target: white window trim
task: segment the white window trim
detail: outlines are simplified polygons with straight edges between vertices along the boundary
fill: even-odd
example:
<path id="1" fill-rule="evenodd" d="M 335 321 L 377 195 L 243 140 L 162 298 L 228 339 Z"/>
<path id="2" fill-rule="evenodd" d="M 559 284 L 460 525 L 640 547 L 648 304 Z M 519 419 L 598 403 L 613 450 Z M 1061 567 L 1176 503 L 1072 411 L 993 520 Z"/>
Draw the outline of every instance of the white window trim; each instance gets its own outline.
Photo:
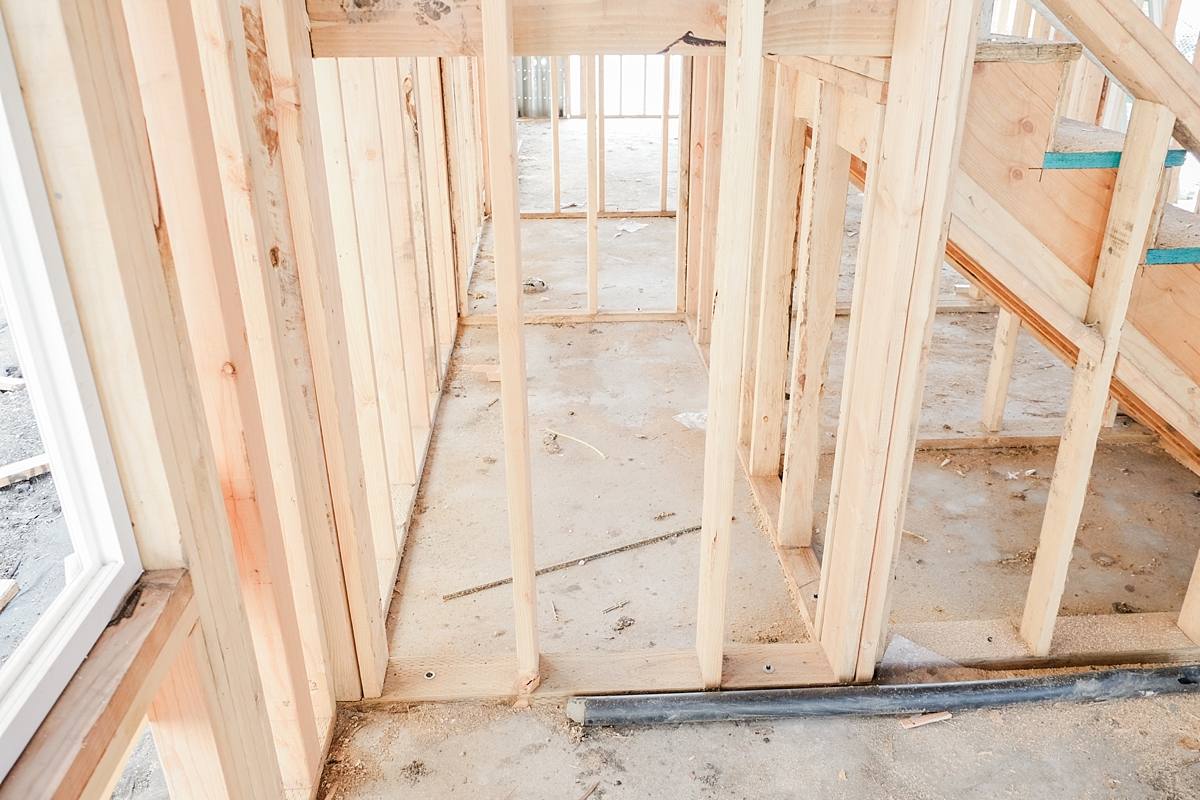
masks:
<path id="1" fill-rule="evenodd" d="M 4 778 L 142 572 L 132 528 L 80 326 L 4 23 L 0 18 L 0 289 L 52 470 L 68 530 L 82 566 L 0 670 L 0 776 Z"/>

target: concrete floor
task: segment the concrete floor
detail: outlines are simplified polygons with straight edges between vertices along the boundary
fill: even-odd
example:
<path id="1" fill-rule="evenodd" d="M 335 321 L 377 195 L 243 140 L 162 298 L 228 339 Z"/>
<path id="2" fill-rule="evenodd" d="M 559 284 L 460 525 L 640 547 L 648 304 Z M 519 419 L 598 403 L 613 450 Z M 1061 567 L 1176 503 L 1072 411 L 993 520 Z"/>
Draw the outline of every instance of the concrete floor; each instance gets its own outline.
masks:
<path id="1" fill-rule="evenodd" d="M 1200 795 L 1200 696 L 1081 705 L 1041 706 L 959 714 L 949 721 L 906 732 L 894 719 L 822 720 L 585 730 L 569 724 L 557 705 L 515 710 L 501 704 L 454 703 L 343 710 L 320 796 L 330 800 L 419 797 L 534 798 L 679 798 L 883 797 L 1049 797 L 1180 798 Z M 698 523 L 704 436 L 672 418 L 706 408 L 706 375 L 685 327 L 678 323 L 527 326 L 537 564 L 551 564 Z M 498 363 L 494 329 L 464 328 L 455 355 L 389 620 L 393 656 L 495 653 L 513 650 L 511 589 L 504 586 L 446 602 L 441 595 L 507 576 L 508 562 L 498 384 L 466 366 Z M 1013 618 L 1020 614 L 1045 501 L 1055 448 L 1022 449 L 917 454 L 904 527 L 928 539 L 903 537 L 891 621 L 907 631 L 935 621 Z M 1179 609 L 1200 541 L 1199 480 L 1153 445 L 1101 445 L 1061 613 L 1068 615 Z M 694 640 L 698 541 L 692 535 L 553 573 L 539 580 L 539 628 L 543 650 L 554 652 L 690 646 Z M 806 637 L 739 474 L 726 639 L 738 642 L 804 641 Z M 941 314 L 936 323 L 921 425 L 952 427 L 979 417 L 995 323 L 995 314 Z M 614 238 L 616 220 L 601 222 L 601 309 L 670 308 L 674 299 L 674 220 Z M 526 271 L 547 281 L 546 293 L 526 295 L 526 310 L 580 309 L 586 296 L 583 222 L 525 221 L 522 239 Z M 1007 410 L 1010 420 L 1059 420 L 1066 408 L 1072 373 L 1032 339 L 1022 333 Z M 522 206 L 537 210 L 549 182 L 536 157 L 548 147 L 548 124 L 522 123 Z M 609 193 L 619 208 L 651 207 L 652 147 L 643 144 L 642 182 L 623 177 Z M 842 317 L 836 327 L 824 423 L 835 426 L 848 320 Z M 850 190 L 840 302 L 850 300 L 861 194 Z M 486 241 L 471 289 L 473 314 L 494 312 L 494 279 Z M 819 550 L 832 458 L 826 456 L 817 493 Z M 581 178 L 564 170 L 564 203 L 583 203 Z M 961 278 L 946 268 L 941 293 L 950 295 Z M 580 148 L 564 124 L 564 156 Z"/>
<path id="2" fill-rule="evenodd" d="M 903 730 L 894 718 L 710 724 L 639 729 L 583 729 L 568 723 L 559 705 L 517 710 L 495 703 L 451 703 L 342 710 L 319 796 L 327 800 L 470 797 L 491 800 L 606 798 L 996 798 L 1191 798 L 1200 794 L 1200 696 L 968 712 L 920 729 Z M 685 327 L 677 322 L 526 327 L 538 565 L 556 563 L 699 523 L 704 432 L 685 428 L 673 416 L 706 408 L 706 374 Z M 463 328 L 453 361 L 388 622 L 393 656 L 498 653 L 513 650 L 512 591 L 504 586 L 446 602 L 442 595 L 509 575 L 498 385 L 467 366 L 498 363 L 494 328 Z M 1013 618 L 1020 613 L 1041 517 L 1054 460 L 1054 448 L 917 453 L 904 527 L 928 539 L 903 537 L 891 621 L 906 632 L 937 621 Z M 1153 445 L 1100 446 L 1062 614 L 1178 610 L 1200 543 L 1199 480 Z M 672 540 L 539 578 L 539 631 L 548 652 L 688 647 L 695 641 L 697 534 Z M 738 473 L 726 639 L 735 642 L 803 641 L 807 637 Z M 942 314 L 937 318 L 921 425 L 953 427 L 980 416 L 995 314 Z M 601 310 L 666 309 L 674 304 L 674 220 L 641 219 L 650 227 L 616 236 L 619 219 L 601 221 Z M 583 222 L 526 221 L 521 231 L 526 274 L 545 279 L 548 291 L 525 296 L 527 311 L 577 309 L 586 304 L 585 230 Z M 609 207 L 632 209 L 658 206 L 657 121 L 609 122 Z M 1007 410 L 1011 420 L 1060 419 L 1066 407 L 1072 373 L 1022 333 Z M 520 123 L 522 209 L 548 210 L 549 125 Z M 167 796 L 148 734 L 113 797 L 145 800 Z M 582 123 L 563 124 L 563 204 L 584 206 Z M 488 235 L 471 285 L 471 313 L 494 313 L 494 284 Z M 850 190 L 839 302 L 850 300 L 861 194 Z M 848 320 L 836 322 L 824 422 L 835 427 Z M 819 550 L 832 458 L 826 456 L 816 497 Z M 941 293 L 950 294 L 962 279 L 946 268 Z"/>

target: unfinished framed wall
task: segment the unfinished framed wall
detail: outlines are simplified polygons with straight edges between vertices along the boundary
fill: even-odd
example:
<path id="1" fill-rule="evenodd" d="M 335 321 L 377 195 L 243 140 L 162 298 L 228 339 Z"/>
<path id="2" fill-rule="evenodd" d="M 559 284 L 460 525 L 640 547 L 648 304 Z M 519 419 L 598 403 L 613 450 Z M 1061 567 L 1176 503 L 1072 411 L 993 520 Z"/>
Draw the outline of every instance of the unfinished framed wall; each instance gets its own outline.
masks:
<path id="1" fill-rule="evenodd" d="M 963 0 L 903 0 L 848 12 L 840 4 L 747 1 L 590 6 L 485 0 L 419 25 L 408 14 L 359 15 L 330 0 L 257 0 L 57 1 L 43 8 L 0 2 L 74 302 L 145 575 L 134 615 L 112 627 L 0 786 L 0 797 L 46 796 L 66 784 L 98 797 L 118 770 L 144 715 L 149 715 L 174 797 L 311 797 L 316 790 L 338 702 L 504 697 L 528 702 L 580 693 L 793 686 L 870 680 L 884 645 L 915 449 L 923 447 L 918 418 L 944 258 L 1003 309 L 988 419 L 975 443 L 1005 442 L 1003 387 L 1013 330 L 1025 328 L 1077 371 L 1023 620 L 1007 629 L 993 659 L 1038 664 L 1146 655 L 1055 650 L 1058 603 L 1097 439 L 1114 397 L 1189 465 L 1200 462 L 1194 303 L 1197 251 L 1190 218 L 1163 206 L 1164 169 L 1200 123 L 1200 78 L 1154 23 L 1122 0 L 1054 0 L 1046 5 L 1136 99 L 1124 139 L 1059 121 L 1101 112 L 1094 81 L 1080 71 L 1075 43 L 977 37 L 981 5 Z M 603 321 L 596 268 L 589 266 L 586 314 L 524 315 L 512 58 L 584 56 L 580 78 L 599 101 L 600 56 L 665 53 L 682 57 L 675 309 L 634 319 L 686 320 L 709 371 L 694 647 L 558 653 L 539 641 L 525 329 L 527 321 Z M 502 657 L 390 658 L 385 623 L 455 339 L 464 320 L 497 326 L 515 651 Z M 739 466 L 747 477 L 810 641 L 748 645 L 726 642 L 733 492 Z M 826 526 L 820 549 L 813 547 L 822 390 L 826 382 L 846 200 L 851 183 L 863 189 L 863 213 Z M 464 315 L 485 217 L 490 217 L 498 292 L 494 319 Z M 1195 580 L 1171 626 L 1191 644 L 1197 635 Z M 599 180 L 590 181 L 587 219 L 593 230 L 603 205 Z M 1048 168 L 1079 155 L 1106 157 L 1106 167 Z M 591 173 L 599 174 L 601 116 L 593 114 Z M 1121 58 L 1104 43 L 1126 41 Z"/>

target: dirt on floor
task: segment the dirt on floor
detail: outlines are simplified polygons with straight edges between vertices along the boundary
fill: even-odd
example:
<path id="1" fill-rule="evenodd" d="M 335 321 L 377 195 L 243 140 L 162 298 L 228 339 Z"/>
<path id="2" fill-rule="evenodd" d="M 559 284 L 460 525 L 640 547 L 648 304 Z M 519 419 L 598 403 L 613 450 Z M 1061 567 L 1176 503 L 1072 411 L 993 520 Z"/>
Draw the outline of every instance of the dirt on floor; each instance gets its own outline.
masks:
<path id="1" fill-rule="evenodd" d="M 794 797 L 799 790 L 818 797 L 1055 797 L 1184 798 L 1200 793 L 1200 696 L 1081 705 L 1031 706 L 956 714 L 951 720 L 909 731 L 892 718 L 807 720 L 586 730 L 568 723 L 560 705 L 516 711 L 502 704 L 454 703 L 343 710 L 320 794 L 328 800 L 454 796 L 508 798 Z M 580 557 L 698 522 L 704 436 L 675 417 L 707 406 L 707 377 L 684 325 L 670 322 L 526 326 L 537 565 L 578 558 L 584 563 L 544 576 L 537 585 L 540 635 L 545 652 L 691 646 L 695 635 L 697 540 L 687 535 L 594 562 Z M 446 601 L 442 595 L 507 576 L 507 533 L 498 386 L 465 366 L 498 363 L 494 329 L 466 328 L 459 339 L 389 620 L 393 657 L 512 652 L 512 590 L 505 586 Z M 890 621 L 907 630 L 940 621 L 1017 619 L 1024 602 L 1057 448 L 1048 447 L 917 453 L 914 462 Z M 1200 535 L 1199 479 L 1152 444 L 1101 444 L 1061 609 L 1064 616 L 1178 610 L 1189 580 Z M 726 638 L 734 642 L 805 641 L 803 630 L 739 471 Z M 996 322 L 995 312 L 937 315 L 921 419 L 922 428 L 956 430 L 980 418 Z M 674 303 L 673 220 L 610 240 L 601 228 L 601 309 L 626 310 L 635 290 L 668 308 Z M 547 291 L 526 296 L 526 310 L 580 308 L 586 296 L 584 222 L 527 220 L 521 226 L 526 273 L 545 278 Z M 1061 420 L 1070 395 L 1072 372 L 1023 331 L 1020 337 L 1005 414 L 1012 422 Z M 831 445 L 840 402 L 848 317 L 837 318 L 824 413 Z M 839 303 L 850 303 L 862 193 L 850 189 Z M 494 282 L 486 240 L 471 288 L 474 312 L 494 311 Z M 816 551 L 821 550 L 833 455 L 824 456 L 816 498 Z M 547 177 L 522 172 L 523 205 L 542 195 Z M 946 266 L 939 289 L 943 297 L 962 296 L 963 278 Z M 540 148 L 544 131 L 523 123 L 525 146 Z M 889 669 L 887 681 L 938 679 Z M 990 675 L 958 669 L 957 679 Z M 625 273 L 611 255 L 634 262 Z"/>
<path id="2" fill-rule="evenodd" d="M 0 666 L 7 660 L 65 586 L 64 560 L 73 550 L 52 474 L 46 474 L 0 488 L 0 576 L 18 581 L 19 593 L 0 613 Z M 0 392 L 0 467 L 42 454 L 44 450 L 28 389 Z M 0 373 L 10 378 L 22 376 L 9 322 L 0 308 Z"/>

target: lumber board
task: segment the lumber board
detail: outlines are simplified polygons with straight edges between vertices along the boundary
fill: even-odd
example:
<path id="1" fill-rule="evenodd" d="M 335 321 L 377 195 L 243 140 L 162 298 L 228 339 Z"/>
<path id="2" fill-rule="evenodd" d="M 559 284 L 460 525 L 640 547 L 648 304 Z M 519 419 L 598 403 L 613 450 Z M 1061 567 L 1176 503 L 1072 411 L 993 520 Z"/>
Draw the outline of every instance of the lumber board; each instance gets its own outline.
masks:
<path id="1" fill-rule="evenodd" d="M 429 397 L 431 387 L 437 385 L 436 369 L 428 370 L 431 352 L 424 327 L 422 293 L 419 271 L 423 265 L 418 260 L 413 222 L 411 186 L 420 183 L 420 176 L 412 175 L 406 155 L 404 98 L 395 59 L 373 59 L 374 80 L 377 98 L 382 161 L 386 180 L 387 208 L 395 276 L 395 291 L 397 300 L 410 426 L 415 430 L 429 427 L 431 423 Z M 415 461 L 419 459 L 415 441 L 411 441 Z M 414 485 L 420 472 L 412 472 Z"/>
<path id="2" fill-rule="evenodd" d="M 818 90 L 812 122 L 812 146 L 807 152 L 802 188 L 793 304 L 796 318 L 783 462 L 781 497 L 777 513 L 779 542 L 785 547 L 810 547 L 814 515 L 812 511 L 817 477 L 821 430 L 819 425 L 828 375 L 828 363 L 836 311 L 836 297 L 843 242 L 850 155 L 838 142 L 845 92 L 832 84 L 822 83 Z M 875 105 L 869 127 L 870 152 L 867 157 L 875 162 L 881 145 L 882 109 Z"/>
<path id="3" fill-rule="evenodd" d="M 983 411 L 983 422 L 988 431 L 999 431 L 1003 425 L 1004 412 L 1016 351 L 1021 323 L 1020 318 L 1008 311 L 1001 309 L 998 314 L 992 354 L 985 391 Z"/>
<path id="4" fill-rule="evenodd" d="M 686 305 L 690 214 L 691 160 L 693 145 L 694 77 L 693 56 L 683 56 L 680 80 L 679 141 L 677 183 L 676 220 L 675 283 L 676 296 L 675 311 L 682 314 L 686 311 Z M 670 112 L 670 87 L 668 83 L 664 90 L 664 116 Z M 664 131 L 664 149 L 669 137 Z M 663 202 L 663 212 L 667 213 Z"/>
<path id="5" fill-rule="evenodd" d="M 843 433 L 835 456 L 817 624 L 822 644 L 840 681 L 869 680 L 882 651 L 888 604 L 905 505 L 945 244 L 945 229 L 974 73 L 998 65 L 973 65 L 979 9 L 973 2 L 948 0 L 942 3 L 899 3 L 893 57 L 893 71 L 880 139 L 883 143 L 877 167 L 868 170 L 863 223 L 840 418 Z"/>
<path id="6" fill-rule="evenodd" d="M 339 557 L 342 542 L 350 552 L 358 536 L 370 535 L 354 398 L 326 176 L 307 19 L 303 9 L 288 0 L 263 0 L 261 7 L 268 68 L 271 75 L 279 158 L 292 228 L 296 278 L 301 298 L 313 390 L 307 393 L 307 378 L 291 388 L 305 393 L 305 404 L 297 418 L 297 465 L 309 489 L 304 495 L 308 520 L 313 521 L 309 540 L 335 700 L 355 700 L 362 694 L 358 662 L 360 656 L 368 662 L 375 660 L 375 649 L 386 644 L 366 636 L 354 637 L 350 605 L 361 600 L 349 597 L 342 566 L 354 567 L 355 559 Z"/>
<path id="7" fill-rule="evenodd" d="M 726 58 L 710 57 L 706 87 L 706 116 L 704 151 L 704 178 L 702 186 L 702 212 L 697 275 L 696 339 L 700 345 L 707 345 L 711 337 L 717 240 L 717 223 L 721 182 L 725 108 Z"/>
<path id="8" fill-rule="evenodd" d="M 849 93 L 861 96 L 873 103 L 882 104 L 887 100 L 888 82 L 864 75 L 820 59 L 803 56 L 779 56 L 776 60 L 785 67 L 801 72 L 816 78 L 822 82 L 832 84 Z"/>
<path id="9" fill-rule="evenodd" d="M 419 130 L 416 65 L 414 59 L 395 59 L 401 91 L 403 150 L 407 174 L 412 177 L 408 182 L 410 198 L 410 212 L 422 328 L 422 338 L 426 346 L 425 364 L 426 384 L 432 389 L 441 387 L 442 374 L 440 370 L 442 347 L 438 333 L 438 316 L 437 288 L 434 281 L 430 238 L 431 232 L 426 226 L 431 214 L 427 208 L 427 178 L 424 173 Z"/>
<path id="10" fill-rule="evenodd" d="M 598 311 L 598 277 L 599 265 L 598 216 L 603 207 L 603 173 L 600 160 L 603 145 L 600 140 L 603 111 L 600 82 L 603 78 L 597 74 L 597 58 L 585 55 L 583 67 L 583 83 L 582 94 L 586 127 L 587 155 L 587 198 L 586 203 L 587 237 L 586 267 L 587 273 L 587 312 L 595 315 Z"/>
<path id="11" fill-rule="evenodd" d="M 19 585 L 16 580 L 10 579 L 0 579 L 0 612 L 16 597 L 19 592 Z"/>
<path id="12" fill-rule="evenodd" d="M 25 388 L 26 382 L 24 378 L 0 377 L 0 391 L 6 392 L 13 391 Z"/>
<path id="13" fill-rule="evenodd" d="M 725 60 L 724 105 L 722 140 L 727 146 L 721 165 L 719 207 L 717 212 L 712 336 L 709 363 L 708 426 L 706 431 L 696 651 L 705 688 L 721 685 L 728 576 L 732 538 L 731 523 L 739 425 L 740 373 L 744 344 L 747 297 L 753 247 L 757 187 L 764 178 L 759 161 L 761 99 L 763 80 L 763 0 L 730 0 L 729 52 Z"/>
<path id="14" fill-rule="evenodd" d="M 1065 422 L 1063 418 L 1006 420 L 1003 430 L 991 431 L 984 422 L 972 420 L 946 424 L 922 426 L 918 429 L 917 451 L 981 449 L 1015 447 L 1057 447 L 1060 442 Z M 1099 441 L 1108 444 L 1151 444 L 1158 441 L 1158 435 L 1147 427 L 1128 419 L 1122 424 L 1103 429 L 1099 435 Z"/>
<path id="15" fill-rule="evenodd" d="M 684 313 L 694 320 L 698 316 L 700 274 L 702 267 L 702 235 L 704 222 L 706 177 L 708 166 L 708 85 L 713 58 L 706 56 L 692 56 L 692 68 L 689 155 L 686 271 Z"/>
<path id="16" fill-rule="evenodd" d="M 762 225 L 764 244 L 761 284 L 756 293 L 761 302 L 757 330 L 750 330 L 747 337 L 755 343 L 755 363 L 749 377 L 753 380 L 748 411 L 750 418 L 750 474 L 777 475 L 779 467 L 779 446 L 785 423 L 785 389 L 787 385 L 790 304 L 799 213 L 801 182 L 806 162 L 795 155 L 803 152 L 806 124 L 794 114 L 797 77 L 784 67 L 777 72 L 772 99 L 774 105 L 770 135 L 770 158 Z"/>
<path id="17" fill-rule="evenodd" d="M 14 463 L 0 469 L 0 488 L 10 486 L 50 472 L 50 464 L 48 455 L 43 453 Z"/>
<path id="18" fill-rule="evenodd" d="M 525 314 L 523 318 L 523 324 L 549 324 L 553 325 L 616 322 L 680 322 L 684 320 L 684 314 L 670 311 L 606 311 L 593 314 L 584 312 L 553 312 L 544 311 Z M 497 324 L 497 316 L 493 314 L 473 314 L 459 318 L 459 324 L 466 327 L 490 326 Z"/>
<path id="19" fill-rule="evenodd" d="M 770 180 L 773 167 L 789 168 L 791 159 L 773 160 L 773 138 L 776 78 L 780 70 L 775 62 L 765 58 L 762 67 L 762 78 L 758 101 L 758 137 L 752 162 L 757 173 L 752 201 L 753 211 L 751 219 L 750 253 L 746 278 L 747 291 L 738 384 L 739 392 L 739 411 L 737 445 L 739 449 L 749 447 L 755 423 L 758 382 L 757 370 L 760 344 L 769 349 L 777 346 L 778 338 L 760 340 L 759 336 L 765 301 L 775 300 L 764 295 L 765 254 L 769 244 L 767 226 Z M 772 459 L 765 472 L 777 471 L 777 459 Z M 782 246 L 790 252 L 795 234 Z M 794 118 L 789 109 L 787 115 Z"/>
<path id="20" fill-rule="evenodd" d="M 363 512 L 360 532 L 371 532 L 352 539 L 339 535 L 339 546 L 350 604 L 351 621 L 359 654 L 359 669 L 363 695 L 376 695 L 382 686 L 384 668 L 376 642 L 383 642 L 386 653 L 386 639 L 376 553 L 377 541 L 394 536 L 386 455 L 383 448 L 382 430 L 361 268 L 340 85 L 337 61 L 326 60 L 313 63 L 314 78 L 336 255 L 336 261 L 348 352 L 348 361 L 358 433 L 358 451 L 362 472 L 365 507 L 355 509 L 355 520 Z M 359 639 L 372 644 L 371 658 L 365 658 Z"/>
<path id="21" fill-rule="evenodd" d="M 1081 348 L 1099 354 L 1099 335 L 1081 323 L 1090 293 L 1090 287 L 991 199 L 983 190 L 959 172 L 946 255 L 958 269 L 982 285 L 1002 306 L 1021 314 L 1025 329 L 1072 367 Z M 1112 393 L 1135 417 L 1161 435 L 1163 445 L 1193 470 L 1200 470 L 1200 450 L 1193 442 L 1200 440 L 1200 411 L 1196 404 L 1200 388 L 1130 321 L 1122 336 L 1122 354 L 1117 363 Z"/>
<path id="22" fill-rule="evenodd" d="M 514 55 L 523 56 L 690 54 L 723 54 L 727 36 L 727 3 L 722 0 L 675 0 L 649 5 L 633 0 L 587 0 L 517 0 L 512 4 Z M 402 2 L 375 3 L 368 8 L 344 7 L 340 0 L 307 0 L 315 57 L 389 56 L 478 56 L 482 54 L 482 16 L 479 4 L 406 7 Z M 793 54 L 883 56 L 890 55 L 895 13 L 895 3 L 860 0 L 774 0 L 767 9 L 764 26 L 767 52 Z"/>
<path id="23" fill-rule="evenodd" d="M 454 322 L 458 312 L 455 245 L 453 227 L 451 188 L 449 181 L 447 144 L 445 135 L 444 98 L 440 76 L 441 66 L 438 58 L 417 58 L 415 65 L 417 111 L 420 152 L 424 161 L 422 171 L 425 176 L 427 222 L 431 277 L 436 288 L 434 293 L 438 335 L 443 351 L 452 348 L 456 329 Z"/>
<path id="24" fill-rule="evenodd" d="M 1100 333 L 1103 348 L 1099 356 L 1081 352 L 1076 368 L 1062 441 L 1058 451 L 1021 628 L 1022 636 L 1038 656 L 1048 653 L 1089 479 L 1096 443 L 1102 422 L 1136 272 L 1153 233 L 1153 224 L 1162 190 L 1163 156 L 1168 147 L 1174 116 L 1162 106 L 1135 100 L 1124 151 L 1123 165 L 1118 171 L 1101 257 L 1083 321 Z"/>
<path id="25" fill-rule="evenodd" d="M 0 786 L 2 800 L 46 800 L 64 798 L 92 798 L 102 800 L 102 792 L 113 775 L 121 768 L 129 744 L 138 738 L 149 705 L 198 618 L 191 577 L 184 569 L 145 572 L 132 591 L 126 615 L 118 617 L 102 634 Z"/>
<path id="26" fill-rule="evenodd" d="M 401 230 L 393 231 L 384 159 L 378 98 L 372 59 L 339 59 L 338 69 L 353 208 L 360 255 L 359 267 L 363 288 L 388 476 L 391 485 L 410 485 L 416 482 L 406 365 L 396 281 L 397 266 L 392 233 L 403 234 Z M 376 538 L 376 558 L 398 557 L 393 528 Z M 388 515 L 394 515 L 388 502 Z"/>
<path id="27" fill-rule="evenodd" d="M 696 691 L 705 688 L 694 649 L 664 649 L 629 651 L 542 654 L 542 682 L 529 698 L 531 702 L 557 703 L 570 696 L 592 694 Z M 409 656 L 391 659 L 384 695 L 371 703 L 422 702 L 508 698 L 515 697 L 516 654 Z M 826 685 L 835 682 L 818 645 L 811 643 L 744 644 L 726 643 L 722 689 L 739 689 Z M 768 662 L 773 668 L 769 674 L 762 669 Z M 424 677 L 432 671 L 434 678 Z"/>
<path id="28" fill-rule="evenodd" d="M 482 0 L 484 46 L 483 55 L 484 69 L 483 102 L 488 111 L 486 134 L 491 155 L 489 184 L 493 197 L 492 210 L 495 266 L 504 446 L 516 647 L 516 664 L 509 676 L 510 684 L 522 696 L 532 692 L 540 681 L 534 541 L 534 524 L 530 461 L 526 349 L 523 325 L 523 301 L 516 140 L 516 117 L 511 76 L 513 19 L 508 0 Z"/>
<path id="29" fill-rule="evenodd" d="M 314 786 L 320 769 L 315 715 L 332 715 L 326 647 L 307 544 L 312 525 L 302 512 L 307 488 L 299 482 L 292 413 L 263 413 L 262 408 L 290 408 L 289 388 L 300 382 L 284 372 L 286 363 L 307 358 L 307 342 L 291 340 L 283 293 L 275 282 L 293 266 L 286 203 L 274 203 L 271 160 L 255 118 L 274 109 L 259 105 L 246 62 L 237 58 L 255 28 L 230 25 L 220 4 L 147 8 L 130 1 L 130 38 L 135 62 L 142 76 L 148 132 L 163 211 L 177 247 L 175 262 L 214 453 L 234 537 L 245 598 L 285 785 Z M 243 176 L 244 164 L 251 164 L 251 182 Z"/>
<path id="30" fill-rule="evenodd" d="M 154 570 L 190 565 L 200 627 L 211 634 L 198 657 L 198 670 L 205 675 L 214 727 L 220 732 L 215 759 L 205 765 L 210 772 L 221 775 L 238 797 L 276 797 L 282 793 L 277 759 L 236 568 L 234 550 L 184 326 L 164 228 L 156 228 L 158 204 L 139 97 L 124 77 L 132 60 L 121 4 L 102 2 L 30 4 L 4 1 L 1 5 L 45 186 L 43 194 L 52 215 L 110 442 L 142 564 Z"/>

